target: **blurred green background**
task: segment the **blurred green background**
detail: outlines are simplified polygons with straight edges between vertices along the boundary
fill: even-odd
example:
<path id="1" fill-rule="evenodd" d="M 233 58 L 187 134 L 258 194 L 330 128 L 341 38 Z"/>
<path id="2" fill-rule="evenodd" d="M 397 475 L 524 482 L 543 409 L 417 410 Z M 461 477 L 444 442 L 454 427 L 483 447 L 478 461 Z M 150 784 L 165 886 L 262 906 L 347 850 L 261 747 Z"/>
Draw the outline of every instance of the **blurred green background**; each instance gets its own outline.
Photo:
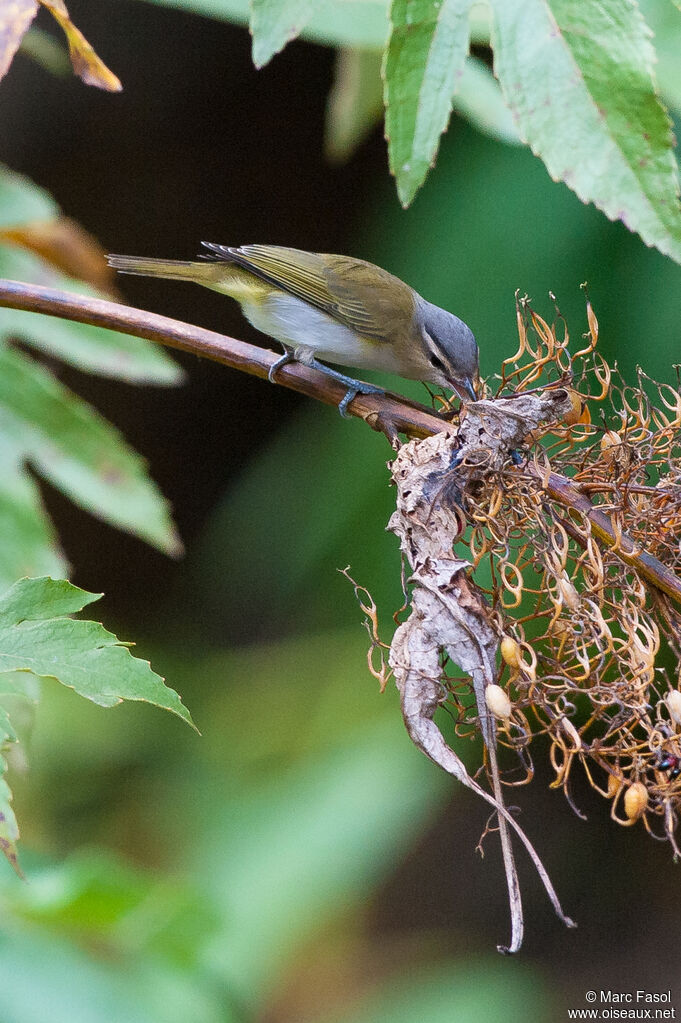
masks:
<path id="1" fill-rule="evenodd" d="M 561 1020 L 590 988 L 681 990 L 676 937 L 681 899 L 669 848 L 610 822 L 605 804 L 579 783 L 574 797 L 589 819 L 579 820 L 554 791 L 538 745 L 536 781 L 512 795 L 578 931 L 563 929 L 521 854 L 527 937 L 520 957 L 502 961 L 494 946 L 509 939 L 503 868 L 492 836 L 482 860 L 474 851 L 488 811 L 410 747 L 393 690 L 381 695 L 366 669 L 362 615 L 339 569 L 347 565 L 377 600 L 387 639 L 401 596 L 396 540 L 384 531 L 393 500 L 385 465 L 391 453 L 384 439 L 284 390 L 184 357 L 190 383 L 179 389 L 138 389 L 59 366 L 59 375 L 99 408 L 145 456 L 174 509 L 188 552 L 179 564 L 96 521 L 41 483 L 80 586 L 106 593 L 100 615 L 181 692 L 203 736 L 151 707 L 131 704 L 106 712 L 56 687 L 46 688 L 28 750 L 30 770 L 14 770 L 15 805 L 23 826 L 24 884 L 0 864 L 0 1023 L 203 1023 L 315 1021 L 342 1023 Z M 516 348 L 514 290 L 530 293 L 539 312 L 550 315 L 553 290 L 575 338 L 587 329 L 580 283 L 586 280 L 601 327 L 601 351 L 631 376 L 637 364 L 669 383 L 680 351 L 678 317 L 681 269 L 555 183 L 528 150 L 503 145 L 454 118 L 434 172 L 409 212 L 399 208 L 378 129 L 344 167 L 323 160 L 324 110 L 334 65 L 331 50 L 298 41 L 261 72 L 253 70 L 246 30 L 174 10 L 122 0 L 99 6 L 72 0 L 71 16 L 125 84 L 121 96 L 85 88 L 75 77 L 55 77 L 21 54 L 1 88 L 0 158 L 44 187 L 110 251 L 192 258 L 201 239 L 233 244 L 261 241 L 357 255 L 380 263 L 471 324 L 480 342 L 483 376 Z M 120 283 L 128 302 L 256 341 L 235 305 L 202 289 L 129 277 Z M 482 751 L 471 745 L 460 752 L 475 765 Z M 423 400 L 422 388 L 391 382 Z"/>

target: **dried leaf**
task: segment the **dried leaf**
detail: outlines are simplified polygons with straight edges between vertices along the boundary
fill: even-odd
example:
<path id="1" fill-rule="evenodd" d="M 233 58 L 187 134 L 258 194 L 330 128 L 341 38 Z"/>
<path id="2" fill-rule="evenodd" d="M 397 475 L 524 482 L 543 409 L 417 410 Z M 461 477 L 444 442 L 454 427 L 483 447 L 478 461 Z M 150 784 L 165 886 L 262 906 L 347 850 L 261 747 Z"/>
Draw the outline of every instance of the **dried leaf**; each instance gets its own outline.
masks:
<path id="1" fill-rule="evenodd" d="M 122 90 L 122 84 L 115 74 L 108 68 L 98 56 L 90 44 L 72 22 L 63 0 L 40 0 L 41 4 L 49 10 L 66 34 L 68 43 L 71 60 L 75 73 L 87 84 L 101 88 L 108 91 L 117 92 Z"/>
<path id="2" fill-rule="evenodd" d="M 104 251 L 94 237 L 75 221 L 64 215 L 53 219 L 38 221 L 0 229 L 0 242 L 8 242 L 29 250 L 67 275 L 87 283 L 100 290 L 115 294 L 114 280 L 115 274 L 106 263 Z"/>

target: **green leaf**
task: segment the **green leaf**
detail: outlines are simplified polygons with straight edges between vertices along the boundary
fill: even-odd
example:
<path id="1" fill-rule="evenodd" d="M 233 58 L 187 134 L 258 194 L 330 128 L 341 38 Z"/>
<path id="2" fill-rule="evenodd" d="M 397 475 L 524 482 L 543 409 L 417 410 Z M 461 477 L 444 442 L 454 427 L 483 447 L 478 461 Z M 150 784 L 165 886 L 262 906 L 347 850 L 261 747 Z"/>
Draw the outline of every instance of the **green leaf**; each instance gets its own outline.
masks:
<path id="1" fill-rule="evenodd" d="M 653 32 L 655 41 L 656 61 L 655 73 L 663 100 L 677 115 L 681 114 L 681 62 L 678 57 L 681 50 L 681 16 L 669 0 L 639 0 L 643 16 Z M 681 0 L 677 3 L 681 10 Z"/>
<path id="2" fill-rule="evenodd" d="M 17 843 L 19 836 L 19 830 L 16 818 L 11 804 L 12 793 L 4 777 L 8 766 L 5 754 L 9 745 L 17 741 L 17 737 L 11 724 L 6 709 L 0 705 L 0 850 L 6 857 L 17 873 L 21 874 L 18 863 Z"/>
<path id="3" fill-rule="evenodd" d="M 463 74 L 453 101 L 453 107 L 459 115 L 464 117 L 480 131 L 507 144 L 520 144 L 520 139 L 511 112 L 504 100 L 498 83 L 489 69 L 482 61 L 470 56 L 466 61 Z"/>
<path id="4" fill-rule="evenodd" d="M 358 46 L 377 49 L 382 49 L 385 44 L 388 28 L 388 0 L 327 0 L 322 4 L 318 4 L 309 22 L 300 34 L 302 38 L 333 46 Z M 251 11 L 249 0 L 152 0 L 163 6 L 169 6 L 244 25 L 250 23 Z"/>
<path id="5" fill-rule="evenodd" d="M 79 589 L 64 579 L 39 578 L 20 580 L 0 597 L 0 672 L 26 671 L 41 677 L 53 678 L 100 706 L 111 707 L 125 700 L 141 700 L 168 710 L 192 725 L 191 717 L 175 691 L 165 686 L 163 679 L 152 670 L 148 662 L 132 656 L 128 646 L 97 622 L 77 620 L 68 617 L 102 596 Z"/>
<path id="6" fill-rule="evenodd" d="M 433 163 L 438 149 L 440 137 L 447 127 L 452 107 L 452 100 L 458 80 L 462 76 L 469 45 L 469 10 L 472 0 L 393 0 L 391 11 L 391 32 L 384 65 L 386 120 L 386 136 L 388 140 L 390 168 L 396 179 L 399 198 L 405 208 L 411 202 Z"/>
<path id="7" fill-rule="evenodd" d="M 92 947 L 81 948 L 66 940 L 35 927 L 18 926 L 4 921 L 0 935 L 0 985 L 3 1023 L 34 1023 L 48 1020 L 52 1023 L 189 1023 L 237 1023 L 244 1020 L 243 1012 L 233 1009 L 227 995 L 207 978 L 188 971 L 181 971 L 151 956 L 130 955 L 120 960 L 97 953 Z"/>
<path id="8" fill-rule="evenodd" d="M 59 208 L 49 194 L 25 177 L 0 164 L 0 228 L 5 228 L 33 221 L 52 219 L 59 214 Z"/>
<path id="9" fill-rule="evenodd" d="M 3 541 L 0 545 L 0 586 L 9 585 L 19 577 L 26 575 L 65 575 L 68 570 L 68 565 L 60 550 L 55 532 L 43 506 L 39 488 L 32 476 L 26 471 L 22 451 L 0 432 L 0 535 Z M 0 423 L 4 422 L 0 409 Z"/>
<path id="10" fill-rule="evenodd" d="M 86 941 L 91 946 L 95 943 L 100 951 L 106 950 L 108 959 L 120 958 L 127 955 L 153 957 L 181 971 L 193 965 L 202 946 L 209 941 L 217 923 L 213 906 L 196 887 L 190 887 L 174 876 L 163 879 L 134 869 L 115 857 L 102 851 L 87 851 L 74 854 L 64 862 L 31 871 L 31 885 L 8 885 L 3 893 L 3 909 L 22 920 L 37 923 L 53 932 Z"/>
<path id="11" fill-rule="evenodd" d="M 147 661 L 133 657 L 127 644 L 120 641 L 97 622 L 76 620 L 69 617 L 100 597 L 77 588 L 67 581 L 45 578 L 21 579 L 0 597 L 0 693 L 3 698 L 16 696 L 34 703 L 39 695 L 39 679 L 53 678 L 100 706 L 111 707 L 125 700 L 141 700 L 169 710 L 194 727 L 190 714 L 175 691 L 166 686 Z M 7 767 L 5 753 L 8 745 L 17 739 L 4 704 L 0 703 L 0 849 L 18 872 L 16 844 L 19 836 L 18 826 L 11 805 L 11 792 L 4 777 Z"/>
<path id="12" fill-rule="evenodd" d="M 46 370 L 18 352 L 8 349 L 0 350 L 0 423 L 3 446 L 9 453 L 4 456 L 18 464 L 28 462 L 45 478 L 82 507 L 104 520 L 137 536 L 172 555 L 181 552 L 181 545 L 169 515 L 167 503 L 147 474 L 144 460 L 131 450 L 117 430 L 62 385 Z M 0 496 L 5 482 L 0 479 Z M 27 532 L 33 528 L 32 524 L 25 524 Z"/>
<path id="13" fill-rule="evenodd" d="M 252 54 L 256 68 L 261 68 L 290 41 L 297 37 L 310 19 L 316 8 L 320 6 L 322 0 L 251 0 L 251 15 L 250 26 L 253 39 Z"/>
<path id="14" fill-rule="evenodd" d="M 325 131 L 325 152 L 328 159 L 335 163 L 342 163 L 348 160 L 370 132 L 382 120 L 383 108 L 383 89 L 381 77 L 382 56 L 380 51 L 343 47 L 337 52 L 333 84 L 327 101 Z"/>
<path id="15" fill-rule="evenodd" d="M 4 776 L 9 766 L 7 756 L 11 746 L 18 742 L 18 735 L 10 719 L 7 703 L 19 712 L 19 720 L 24 728 L 33 723 L 35 706 L 40 696 L 40 679 L 27 672 L 0 672 L 0 850 L 6 857 L 17 873 L 22 876 L 18 861 L 17 842 L 19 838 L 19 828 L 12 806 L 12 792 Z"/>
<path id="16" fill-rule="evenodd" d="M 49 355 L 60 357 L 78 368 L 138 383 L 173 384 L 182 379 L 182 370 L 158 348 L 136 338 L 36 314 L 0 308 L 0 537 L 0 586 L 24 575 L 64 575 L 69 570 L 42 504 L 38 486 L 27 471 L 27 461 L 89 511 L 173 554 L 181 549 L 162 496 L 148 478 L 144 462 L 128 449 L 118 432 L 63 387 L 46 370 L 19 353 L 3 349 L 1 342 L 16 338 Z M 54 220 L 60 212 L 52 199 L 32 182 L 0 165 L 0 228 L 14 228 L 28 223 Z M 5 243 L 0 248 L 0 275 L 70 290 L 90 291 L 25 250 Z"/>
<path id="17" fill-rule="evenodd" d="M 493 41 L 495 69 L 507 102 L 514 113 L 522 137 L 544 161 L 553 179 L 566 182 L 584 202 L 592 202 L 612 220 L 622 220 L 630 230 L 637 231 L 646 243 L 681 262 L 681 216 L 678 200 L 678 177 L 668 116 L 656 93 L 653 69 L 655 57 L 649 31 L 634 0 L 515 0 L 492 0 L 494 15 Z"/>

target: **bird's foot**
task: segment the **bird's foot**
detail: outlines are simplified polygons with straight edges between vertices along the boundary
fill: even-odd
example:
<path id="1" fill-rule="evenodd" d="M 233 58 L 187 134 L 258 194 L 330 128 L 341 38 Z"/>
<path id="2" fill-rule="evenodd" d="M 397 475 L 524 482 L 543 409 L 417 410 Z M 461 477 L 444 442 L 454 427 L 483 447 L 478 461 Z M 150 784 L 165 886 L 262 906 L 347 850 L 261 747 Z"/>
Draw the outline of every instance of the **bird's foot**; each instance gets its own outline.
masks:
<path id="1" fill-rule="evenodd" d="M 294 360 L 294 354 L 289 350 L 285 350 L 283 355 L 268 369 L 268 379 L 270 383 L 276 383 L 275 378 L 277 373 L 281 367 Z"/>
<path id="2" fill-rule="evenodd" d="M 339 412 L 344 418 L 348 418 L 348 406 L 358 394 L 385 394 L 384 389 L 374 385 L 355 379 L 330 368 L 316 359 L 312 358 L 306 362 L 326 375 L 344 384 L 348 390 L 338 406 Z"/>
<path id="3" fill-rule="evenodd" d="M 359 381 L 351 381 L 348 386 L 348 390 L 338 406 L 339 413 L 345 418 L 348 418 L 347 408 L 358 394 L 385 394 L 384 389 L 370 384 Z"/>

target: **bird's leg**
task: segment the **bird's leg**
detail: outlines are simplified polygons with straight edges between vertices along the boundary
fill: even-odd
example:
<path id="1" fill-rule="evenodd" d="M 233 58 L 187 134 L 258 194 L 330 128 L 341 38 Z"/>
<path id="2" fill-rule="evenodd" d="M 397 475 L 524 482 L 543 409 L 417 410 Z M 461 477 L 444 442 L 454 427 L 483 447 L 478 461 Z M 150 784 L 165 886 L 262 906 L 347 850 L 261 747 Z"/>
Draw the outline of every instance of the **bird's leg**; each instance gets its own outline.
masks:
<path id="1" fill-rule="evenodd" d="M 281 367 L 294 360 L 295 358 L 293 351 L 283 344 L 284 350 L 283 355 L 272 365 L 268 371 L 268 379 L 270 383 L 275 383 L 275 378 L 276 374 Z"/>
<path id="2" fill-rule="evenodd" d="M 384 389 L 368 383 L 360 381 L 334 370 L 320 362 L 313 357 L 308 357 L 303 361 L 308 365 L 344 384 L 349 389 L 337 407 L 342 417 L 348 417 L 347 409 L 351 401 L 359 394 L 385 394 Z"/>

